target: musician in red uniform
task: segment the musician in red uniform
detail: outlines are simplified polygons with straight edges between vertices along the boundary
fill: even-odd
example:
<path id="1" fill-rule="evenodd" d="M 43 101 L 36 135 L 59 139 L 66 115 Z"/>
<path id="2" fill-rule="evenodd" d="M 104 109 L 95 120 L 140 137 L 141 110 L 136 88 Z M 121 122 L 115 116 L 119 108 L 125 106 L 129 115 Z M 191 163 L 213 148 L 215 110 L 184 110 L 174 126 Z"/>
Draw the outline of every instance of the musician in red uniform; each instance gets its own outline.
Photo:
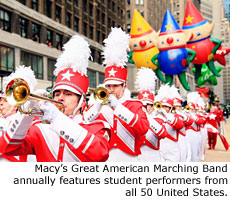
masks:
<path id="1" fill-rule="evenodd" d="M 51 122 L 48 124 L 38 124 L 31 126 L 33 116 L 17 113 L 4 134 L 0 139 L 0 145 L 1 153 L 8 155 L 19 155 L 36 154 L 37 161 L 46 162 L 64 161 L 68 162 L 73 161 L 107 161 L 109 154 L 108 142 L 110 133 L 108 123 L 99 120 L 95 123 L 91 123 L 87 124 L 82 122 L 81 108 L 85 98 L 88 89 L 89 83 L 86 73 L 90 52 L 88 44 L 82 37 L 75 35 L 64 46 L 64 53 L 57 59 L 55 74 L 57 74 L 57 79 L 52 91 L 54 99 L 62 103 L 65 110 L 63 114 L 53 103 L 45 101 L 40 101 L 39 106 L 44 114 L 41 119 Z M 25 109 L 27 110 L 35 105 L 34 101 L 30 100 L 24 104 Z"/>
<path id="2" fill-rule="evenodd" d="M 216 113 L 216 109 L 214 105 L 211 105 L 210 112 L 207 117 L 207 123 L 210 124 L 217 129 L 218 129 L 218 114 Z M 216 144 L 217 140 L 217 135 L 216 133 L 208 132 L 208 141 L 209 149 L 215 149 Z"/>
<path id="3" fill-rule="evenodd" d="M 104 54 L 105 74 L 105 78 L 104 83 L 110 95 L 109 94 L 108 100 L 109 104 L 101 106 L 100 103 L 95 104 L 85 115 L 85 120 L 94 120 L 97 116 L 101 119 L 106 121 L 111 126 L 111 138 L 109 142 L 110 150 L 108 161 L 139 161 L 138 156 L 140 153 L 140 146 L 138 145 L 140 137 L 146 134 L 149 128 L 149 123 L 146 114 L 142 109 L 143 105 L 142 102 L 137 100 L 128 98 L 124 96 L 124 92 L 127 86 L 127 69 L 124 67 L 127 61 L 127 53 L 129 36 L 119 28 L 113 28 L 108 38 L 104 40 L 105 44 L 103 56 Z"/>
<path id="4" fill-rule="evenodd" d="M 164 138 L 167 136 L 167 132 L 163 123 L 164 123 L 161 119 L 157 118 L 154 114 L 154 93 L 151 91 L 155 91 L 155 87 L 156 77 L 154 72 L 150 68 L 146 68 L 142 67 L 142 68 L 138 70 L 136 84 L 137 82 L 138 92 L 139 90 L 138 98 L 143 104 L 150 126 L 148 131 L 145 135 L 141 137 L 140 142 L 141 154 L 137 157 L 139 157 L 139 161 L 150 162 L 159 162 L 163 161 L 162 156 L 160 149 L 160 139 Z"/>

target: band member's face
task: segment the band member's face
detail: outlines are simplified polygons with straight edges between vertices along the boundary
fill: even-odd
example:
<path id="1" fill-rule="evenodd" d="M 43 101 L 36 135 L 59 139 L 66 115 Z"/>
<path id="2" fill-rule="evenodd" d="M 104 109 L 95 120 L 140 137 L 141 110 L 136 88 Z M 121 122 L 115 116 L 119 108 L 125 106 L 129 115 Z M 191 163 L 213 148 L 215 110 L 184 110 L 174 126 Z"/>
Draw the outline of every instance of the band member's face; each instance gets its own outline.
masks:
<path id="1" fill-rule="evenodd" d="M 73 114 L 74 110 L 77 106 L 79 101 L 79 97 L 74 93 L 70 91 L 62 89 L 55 91 L 54 96 L 54 100 L 58 101 L 63 103 L 64 107 L 65 111 L 64 109 L 64 114 L 68 116 Z"/>
<path id="2" fill-rule="evenodd" d="M 181 106 L 176 106 L 176 110 L 179 111 L 181 111 Z"/>
<path id="3" fill-rule="evenodd" d="M 106 87 L 108 90 L 110 94 L 114 94 L 116 98 L 120 98 L 124 95 L 124 91 L 123 86 L 122 84 L 110 84 L 106 85 Z"/>
<path id="4" fill-rule="evenodd" d="M 153 104 L 148 104 L 144 107 L 146 107 L 147 114 L 148 112 L 150 114 L 153 110 Z"/>
<path id="5" fill-rule="evenodd" d="M 171 108 L 167 106 L 163 105 L 162 108 L 164 108 L 167 113 L 169 113 Z"/>
<path id="6" fill-rule="evenodd" d="M 0 101 L 0 110 L 2 114 L 3 115 L 8 114 L 6 113 L 10 111 L 12 106 L 7 102 L 6 98 L 2 97 Z"/>

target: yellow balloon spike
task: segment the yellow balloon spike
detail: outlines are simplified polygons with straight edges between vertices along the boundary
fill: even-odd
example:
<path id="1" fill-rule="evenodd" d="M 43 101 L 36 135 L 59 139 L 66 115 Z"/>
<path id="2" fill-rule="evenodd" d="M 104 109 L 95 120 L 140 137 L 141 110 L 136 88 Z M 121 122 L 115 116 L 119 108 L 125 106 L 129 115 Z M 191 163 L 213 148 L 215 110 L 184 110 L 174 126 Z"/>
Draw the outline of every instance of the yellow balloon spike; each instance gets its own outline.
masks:
<path id="1" fill-rule="evenodd" d="M 152 28 L 146 21 L 139 12 L 135 9 L 134 12 L 132 22 L 130 36 L 131 34 L 131 39 L 133 35 L 133 37 L 135 37 L 139 36 L 139 37 L 146 34 L 147 33 L 151 32 L 153 30 Z"/>
<path id="2" fill-rule="evenodd" d="M 153 29 L 146 21 L 136 9 L 134 11 L 132 22 L 129 44 L 130 48 L 133 53 L 132 55 L 132 59 L 134 62 L 137 68 L 146 67 L 150 68 L 154 70 L 158 67 L 157 66 L 153 64 L 151 60 L 155 55 L 159 53 L 158 49 L 155 45 L 157 34 Z"/>

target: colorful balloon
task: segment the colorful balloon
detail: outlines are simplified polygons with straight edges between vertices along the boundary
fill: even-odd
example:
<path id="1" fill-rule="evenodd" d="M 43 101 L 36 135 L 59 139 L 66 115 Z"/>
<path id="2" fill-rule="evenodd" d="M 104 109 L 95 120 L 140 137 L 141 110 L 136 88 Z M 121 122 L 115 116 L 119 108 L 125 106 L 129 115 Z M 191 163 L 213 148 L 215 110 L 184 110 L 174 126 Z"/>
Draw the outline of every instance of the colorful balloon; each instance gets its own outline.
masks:
<path id="1" fill-rule="evenodd" d="M 165 82 L 165 79 L 161 72 L 157 67 L 151 60 L 152 57 L 159 53 L 159 51 L 157 47 L 156 47 L 154 43 L 154 39 L 156 39 L 157 35 L 157 34 L 136 9 L 135 8 L 132 21 L 129 44 L 131 51 L 128 56 L 128 58 L 129 62 L 135 64 L 138 69 L 142 67 L 151 68 L 155 72 L 157 76 L 161 81 Z"/>
<path id="2" fill-rule="evenodd" d="M 189 91 L 190 88 L 187 82 L 186 77 L 185 71 L 189 64 L 194 58 L 196 54 L 193 50 L 185 48 L 186 42 L 189 40 L 190 36 L 188 33 L 186 35 L 179 26 L 168 9 L 165 14 L 161 30 L 157 39 L 156 44 L 160 52 L 152 58 L 152 62 L 158 66 L 166 75 L 166 82 L 170 85 L 172 85 L 173 75 L 177 75 L 181 83 L 185 89 Z"/>
<path id="3" fill-rule="evenodd" d="M 215 76 L 210 70 L 207 66 L 208 65 L 204 64 L 202 65 L 201 74 L 197 81 L 197 86 L 200 86 L 206 83 L 207 82 L 208 82 L 213 85 L 217 85 L 218 81 L 217 83 L 217 78 Z M 218 65 L 216 68 L 219 73 L 222 69 L 222 67 L 218 67 Z M 195 72 L 196 72 L 196 68 L 192 68 L 192 71 Z"/>
<path id="4" fill-rule="evenodd" d="M 213 58 L 216 52 L 220 46 L 221 45 L 221 41 L 215 38 L 211 38 L 210 36 L 212 31 L 214 27 L 214 22 L 211 23 L 211 24 L 206 21 L 197 9 L 192 3 L 190 0 L 188 0 L 187 3 L 184 20 L 182 28 L 184 32 L 193 34 L 192 35 L 190 39 L 187 43 L 186 48 L 192 49 L 196 52 L 196 56 L 192 62 L 193 62 L 196 68 L 196 72 L 195 77 L 196 81 L 199 78 L 203 62 L 204 63 L 206 63 L 208 67 L 212 72 L 215 76 L 220 77 L 220 75 L 214 64 Z"/>

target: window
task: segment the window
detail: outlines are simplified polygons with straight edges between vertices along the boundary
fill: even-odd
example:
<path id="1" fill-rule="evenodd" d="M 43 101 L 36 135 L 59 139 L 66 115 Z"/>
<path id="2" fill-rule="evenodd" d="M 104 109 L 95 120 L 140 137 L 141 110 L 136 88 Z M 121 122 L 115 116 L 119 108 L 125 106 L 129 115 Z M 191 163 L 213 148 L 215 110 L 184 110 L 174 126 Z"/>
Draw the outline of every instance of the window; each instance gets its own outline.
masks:
<path id="1" fill-rule="evenodd" d="M 36 55 L 23 51 L 21 51 L 21 59 L 20 64 L 23 65 L 27 66 L 31 66 L 31 68 L 34 72 L 35 73 L 35 77 L 39 79 L 43 79 L 43 61 L 41 56 Z"/>
<path id="2" fill-rule="evenodd" d="M 136 0 L 136 5 L 139 5 L 139 0 Z"/>
<path id="3" fill-rule="evenodd" d="M 112 11 L 115 12 L 115 2 L 112 2 Z"/>
<path id="4" fill-rule="evenodd" d="M 61 21 L 61 9 L 62 11 L 61 7 L 60 7 L 56 5 L 55 14 L 55 20 L 60 23 Z"/>
<path id="5" fill-rule="evenodd" d="M 130 0 L 127 0 L 127 5 L 130 5 Z"/>
<path id="6" fill-rule="evenodd" d="M 140 0 L 140 5 L 144 5 L 144 0 Z"/>
<path id="7" fill-rule="evenodd" d="M 105 83 L 104 82 L 104 75 L 105 77 L 104 73 L 100 73 L 99 71 L 99 84 Z"/>
<path id="8" fill-rule="evenodd" d="M 74 7 L 78 7 L 78 0 L 74 0 Z"/>
<path id="9" fill-rule="evenodd" d="M 10 32 L 11 32 L 11 27 L 10 20 L 11 16 L 10 12 L 6 11 L 2 9 L 0 9 L 0 29 Z"/>
<path id="10" fill-rule="evenodd" d="M 97 31 L 97 42 L 100 43 L 100 31 Z"/>
<path id="11" fill-rule="evenodd" d="M 91 27 L 88 29 L 90 29 L 89 34 L 89 38 L 93 40 L 93 30 L 94 32 L 93 26 L 89 26 Z"/>
<path id="12" fill-rule="evenodd" d="M 19 0 L 19 2 L 25 5 L 26 1 L 27 0 Z"/>
<path id="13" fill-rule="evenodd" d="M 83 1 L 83 11 L 86 12 L 87 12 L 87 1 Z"/>
<path id="14" fill-rule="evenodd" d="M 93 4 L 90 3 L 89 6 L 89 13 L 90 17 L 93 17 Z"/>
<path id="15" fill-rule="evenodd" d="M 97 9 L 97 21 L 100 21 L 100 11 L 101 10 Z"/>
<path id="16" fill-rule="evenodd" d="M 12 48 L 1 45 L 0 46 L 0 70 L 8 71 L 12 72 L 14 69 L 14 50 Z"/>
<path id="17" fill-rule="evenodd" d="M 55 80 L 54 81 L 55 77 L 53 73 L 53 72 L 55 68 L 56 61 L 52 59 L 48 59 L 48 80 L 54 82 Z"/>
<path id="18" fill-rule="evenodd" d="M 74 20 L 74 31 L 79 32 L 79 18 L 75 17 Z"/>
<path id="19" fill-rule="evenodd" d="M 88 33 L 87 30 L 87 23 L 85 21 L 83 24 L 83 33 L 86 37 Z"/>
<path id="20" fill-rule="evenodd" d="M 71 27 L 71 13 L 67 12 L 67 25 L 70 29 Z"/>
<path id="21" fill-rule="evenodd" d="M 129 24 L 127 24 L 127 32 L 130 33 L 131 29 L 131 25 Z"/>
<path id="22" fill-rule="evenodd" d="M 94 71 L 88 70 L 87 74 L 89 81 L 89 87 L 92 88 L 96 88 L 96 84 L 97 86 L 96 81 L 96 72 Z"/>
<path id="23" fill-rule="evenodd" d="M 31 0 L 31 8 L 36 11 L 38 11 L 38 0 Z"/>
<path id="24" fill-rule="evenodd" d="M 46 42 L 49 47 L 52 47 L 53 43 L 53 32 L 51 30 L 47 29 L 47 38 Z"/>
<path id="25" fill-rule="evenodd" d="M 21 17 L 19 17 L 19 33 L 21 37 L 27 38 L 27 20 Z"/>
<path id="26" fill-rule="evenodd" d="M 51 18 L 52 10 L 52 1 L 48 0 L 46 2 L 46 15 Z"/>
<path id="27" fill-rule="evenodd" d="M 130 10 L 127 10 L 127 17 L 130 21 L 131 17 L 131 13 Z"/>
<path id="28" fill-rule="evenodd" d="M 102 24 L 105 24 L 105 13 L 102 13 Z"/>
<path id="29" fill-rule="evenodd" d="M 32 40 L 38 42 L 40 42 L 40 26 L 34 23 L 32 23 Z"/>
<path id="30" fill-rule="evenodd" d="M 62 49 L 63 43 L 62 45 L 63 36 L 59 34 L 56 34 L 56 47 L 58 50 L 62 50 Z"/>
<path id="31" fill-rule="evenodd" d="M 144 17 L 144 10 L 140 10 L 140 14 Z"/>

